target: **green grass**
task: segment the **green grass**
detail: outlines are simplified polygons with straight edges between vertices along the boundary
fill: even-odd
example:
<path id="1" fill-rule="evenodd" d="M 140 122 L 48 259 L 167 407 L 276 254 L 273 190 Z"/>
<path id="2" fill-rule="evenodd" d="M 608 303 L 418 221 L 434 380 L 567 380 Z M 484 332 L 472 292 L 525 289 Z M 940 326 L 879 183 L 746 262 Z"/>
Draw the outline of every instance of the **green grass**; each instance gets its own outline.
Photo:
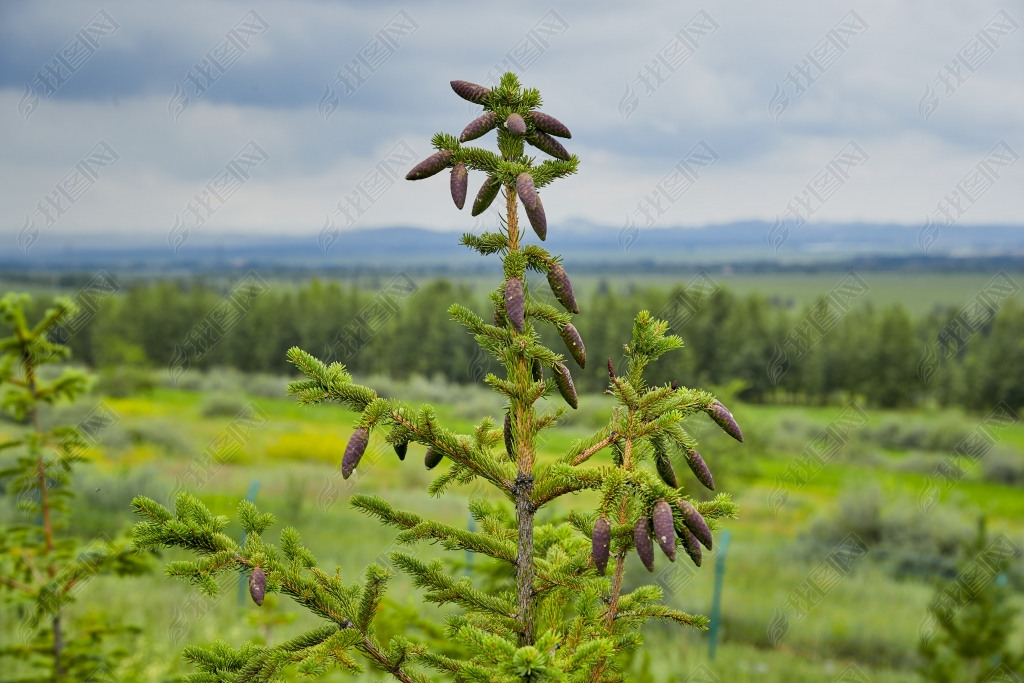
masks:
<path id="1" fill-rule="evenodd" d="M 715 662 L 707 660 L 707 634 L 653 627 L 648 632 L 650 659 L 645 668 L 655 681 L 681 680 L 705 666 L 723 681 L 831 681 L 852 664 L 873 681 L 917 681 L 913 670 L 919 626 L 935 588 L 924 580 L 895 580 L 870 552 L 799 620 L 791 618 L 785 636 L 773 646 L 768 629 L 795 589 L 811 575 L 826 552 L 809 552 L 801 540 L 812 522 L 832 515 L 843 492 L 873 485 L 899 504 L 912 505 L 927 475 L 894 466 L 909 454 L 858 438 L 797 490 L 776 514 L 769 503 L 776 481 L 814 435 L 840 411 L 835 407 L 809 408 L 739 405 L 733 408 L 748 441 L 737 445 L 706 420 L 692 425 L 721 490 L 732 493 L 740 506 L 740 518 L 723 525 L 732 538 L 725 560 L 721 640 Z M 302 407 L 287 399 L 251 398 L 268 416 L 267 424 L 251 432 L 235 457 L 185 486 L 219 514 L 231 514 L 254 482 L 260 482 L 255 502 L 280 518 L 266 537 L 275 542 L 282 525 L 295 525 L 325 568 L 339 567 L 344 577 L 357 578 L 368 563 L 385 557 L 396 534 L 353 510 L 346 501 L 354 493 L 379 493 L 398 506 L 454 524 L 466 524 L 467 486 L 435 499 L 424 492 L 433 476 L 421 466 L 422 448 L 414 446 L 401 463 L 377 433 L 356 476 L 344 482 L 337 468 L 356 415 L 335 406 Z M 200 599 L 193 588 L 158 573 L 133 579 L 97 578 L 85 585 L 72 609 L 78 615 L 100 607 L 144 628 L 122 673 L 122 680 L 164 680 L 190 671 L 178 654 L 184 645 L 221 638 L 236 644 L 247 638 L 283 639 L 316 620 L 273 593 L 261 611 L 239 598 L 233 582 L 218 600 Z M 146 397 L 106 400 L 122 419 L 112 430 L 144 437 L 137 442 L 108 435 L 89 453 L 88 476 L 99 492 L 78 508 L 75 522 L 84 528 L 118 528 L 134 522 L 127 503 L 132 493 L 143 493 L 164 502 L 173 484 L 232 420 L 228 417 L 203 417 L 204 394 L 163 388 Z M 1019 538 L 1024 531 L 1023 491 L 984 482 L 976 470 L 946 494 L 940 506 L 970 519 L 984 513 L 992 529 Z M 671 566 L 660 557 L 654 580 L 667 589 L 665 601 L 691 613 L 710 613 L 717 549 L 696 572 L 683 560 Z M 889 421 L 910 419 L 932 430 L 970 424 L 979 417 L 941 412 L 898 414 L 873 411 L 864 433 Z M 419 592 L 399 573 L 389 594 L 394 603 L 414 606 L 426 617 L 438 616 L 433 605 L 419 609 Z M 590 429 L 582 425 L 553 431 L 542 446 L 542 459 L 551 458 Z M 470 432 L 474 423 L 464 406 L 439 405 L 439 420 L 460 432 Z M 1024 441 L 1024 425 L 1015 424 L 1000 434 L 1000 446 L 1019 450 Z M 652 580 L 634 556 L 627 563 L 626 586 Z M 582 495 L 560 502 L 548 515 L 593 505 L 592 496 Z M 682 483 L 696 493 L 694 479 L 682 464 L 676 467 Z M 598 396 L 581 396 L 581 413 L 608 399 Z M 635 679 L 641 681 L 645 665 L 642 653 L 633 659 Z M 399 611 L 383 628 L 399 628 L 408 621 Z M 435 546 L 416 546 L 426 557 L 442 556 Z M 161 431 L 171 428 L 182 442 L 178 446 Z M 0 626 L 0 637 L 11 637 L 13 625 Z M 181 555 L 165 551 L 159 566 Z"/>

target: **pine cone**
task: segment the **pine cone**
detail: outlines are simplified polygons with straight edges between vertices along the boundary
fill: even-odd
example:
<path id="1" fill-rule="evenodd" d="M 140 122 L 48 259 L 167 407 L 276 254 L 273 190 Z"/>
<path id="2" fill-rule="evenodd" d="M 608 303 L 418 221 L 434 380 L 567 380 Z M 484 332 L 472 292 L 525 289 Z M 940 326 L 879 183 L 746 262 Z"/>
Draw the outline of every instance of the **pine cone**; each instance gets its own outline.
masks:
<path id="1" fill-rule="evenodd" d="M 407 453 L 408 445 L 409 441 L 402 441 L 394 444 L 393 447 L 397 456 L 403 462 Z"/>
<path id="2" fill-rule="evenodd" d="M 712 550 L 712 536 L 709 528 L 703 518 L 692 504 L 686 500 L 681 498 L 676 502 L 682 514 L 683 520 L 686 526 L 694 535 L 708 550 Z"/>
<path id="3" fill-rule="evenodd" d="M 450 84 L 454 92 L 464 99 L 477 104 L 484 104 L 491 91 L 490 89 L 467 81 L 457 80 L 452 80 Z"/>
<path id="4" fill-rule="evenodd" d="M 476 216 L 484 212 L 490 205 L 499 192 L 501 185 L 497 179 L 489 175 L 482 185 L 475 199 L 472 212 L 472 216 Z"/>
<path id="5" fill-rule="evenodd" d="M 417 180 L 426 178 L 435 175 L 448 166 L 453 153 L 449 150 L 441 150 L 432 155 L 414 167 L 406 176 L 406 180 Z"/>
<path id="6" fill-rule="evenodd" d="M 653 544 L 648 531 L 649 523 L 647 517 L 641 516 L 637 521 L 634 528 L 634 537 L 637 553 L 642 562 L 649 572 L 654 572 L 654 557 Z"/>
<path id="7" fill-rule="evenodd" d="M 510 132 L 518 135 L 522 135 L 526 133 L 526 125 L 525 121 L 521 115 L 517 113 L 512 113 L 506 118 L 505 125 L 506 129 Z"/>
<path id="8" fill-rule="evenodd" d="M 570 372 L 563 363 L 557 363 L 554 367 L 555 372 L 554 377 L 557 387 L 564 400 L 575 410 L 578 406 L 578 399 L 577 394 Z"/>
<path id="9" fill-rule="evenodd" d="M 694 449 L 686 449 L 685 453 L 688 465 L 695 476 L 707 489 L 714 490 L 714 484 L 712 476 L 708 467 L 699 453 Z"/>
<path id="10" fill-rule="evenodd" d="M 524 328 L 524 302 L 523 287 L 521 279 L 517 277 L 512 277 L 507 280 L 504 294 L 505 300 L 506 315 L 514 328 L 517 332 L 522 333 Z"/>
<path id="11" fill-rule="evenodd" d="M 528 209 L 534 208 L 538 200 L 532 175 L 526 172 L 522 172 L 517 176 L 516 185 L 517 193 L 524 206 Z"/>
<path id="12" fill-rule="evenodd" d="M 534 358 L 532 365 L 532 376 L 534 381 L 537 382 L 543 381 L 543 375 L 542 364 L 539 359 Z"/>
<path id="13" fill-rule="evenodd" d="M 347 444 L 342 463 L 342 470 L 343 478 L 346 479 L 351 475 L 364 453 L 368 442 L 368 435 L 369 431 L 367 427 L 359 427 L 354 431 Z"/>
<path id="14" fill-rule="evenodd" d="M 534 231 L 542 242 L 546 239 L 547 226 L 546 215 L 540 198 L 537 194 L 535 204 L 533 208 L 528 207 L 524 207 L 524 210 Z"/>
<path id="15" fill-rule="evenodd" d="M 607 362 L 607 366 L 610 379 L 611 383 L 615 381 L 616 377 L 613 365 L 612 359 L 608 357 Z"/>
<path id="16" fill-rule="evenodd" d="M 443 459 L 443 454 L 434 451 L 433 447 L 428 447 L 425 455 L 424 462 L 426 469 L 430 470 L 437 466 Z"/>
<path id="17" fill-rule="evenodd" d="M 459 161 L 452 169 L 450 179 L 450 189 L 453 202 L 460 211 L 464 206 L 467 193 L 468 181 L 468 171 L 463 163 Z"/>
<path id="18" fill-rule="evenodd" d="M 685 551 L 697 567 L 701 567 L 702 557 L 702 553 L 700 545 L 696 537 L 684 526 L 680 524 L 675 524 L 675 530 L 677 535 L 681 540 Z"/>
<path id="19" fill-rule="evenodd" d="M 559 334 L 567 347 L 570 353 L 581 369 L 586 367 L 586 353 L 584 345 L 580 336 L 577 330 L 571 323 L 568 323 L 559 330 Z"/>
<path id="20" fill-rule="evenodd" d="M 728 434 L 738 441 L 743 442 L 743 435 L 737 423 L 729 410 L 720 401 L 716 400 L 705 409 L 709 416 Z"/>
<path id="21" fill-rule="evenodd" d="M 265 597 L 266 583 L 266 579 L 264 571 L 259 567 L 254 567 L 250 574 L 249 581 L 249 590 L 251 598 L 258 606 L 262 606 Z"/>
<path id="22" fill-rule="evenodd" d="M 557 263 L 553 263 L 549 268 L 547 272 L 547 277 L 549 285 L 556 298 L 565 309 L 571 313 L 578 314 L 579 310 L 574 295 L 571 283 L 563 267 Z"/>
<path id="23" fill-rule="evenodd" d="M 663 443 L 652 440 L 652 444 L 654 447 L 656 470 L 664 483 L 674 489 L 679 488 L 677 477 L 667 452 L 664 448 Z"/>
<path id="24" fill-rule="evenodd" d="M 592 542 L 592 556 L 598 574 L 605 575 L 610 553 L 610 525 L 608 521 L 604 516 L 596 521 L 593 529 Z"/>
<path id="25" fill-rule="evenodd" d="M 667 556 L 669 560 L 674 562 L 676 554 L 673 515 L 670 505 L 663 499 L 659 499 L 655 504 L 652 515 L 654 534 L 663 553 Z"/>
<path id="26" fill-rule="evenodd" d="M 507 454 L 511 460 L 515 460 L 514 449 L 514 441 L 512 432 L 511 419 L 510 413 L 507 410 L 504 422 L 504 442 Z"/>
<path id="27" fill-rule="evenodd" d="M 475 119 L 466 126 L 459 137 L 460 142 L 466 142 L 481 137 L 494 128 L 498 122 L 498 117 L 496 113 L 492 112 L 488 112 Z"/>
<path id="28" fill-rule="evenodd" d="M 527 142 L 544 152 L 554 157 L 567 161 L 571 158 L 567 151 L 559 142 L 549 135 L 538 130 L 531 136 L 527 138 Z"/>
<path id="29" fill-rule="evenodd" d="M 571 134 L 568 128 L 562 123 L 554 117 L 539 111 L 532 111 L 529 115 L 534 125 L 535 129 L 551 135 L 567 138 L 572 138 Z"/>

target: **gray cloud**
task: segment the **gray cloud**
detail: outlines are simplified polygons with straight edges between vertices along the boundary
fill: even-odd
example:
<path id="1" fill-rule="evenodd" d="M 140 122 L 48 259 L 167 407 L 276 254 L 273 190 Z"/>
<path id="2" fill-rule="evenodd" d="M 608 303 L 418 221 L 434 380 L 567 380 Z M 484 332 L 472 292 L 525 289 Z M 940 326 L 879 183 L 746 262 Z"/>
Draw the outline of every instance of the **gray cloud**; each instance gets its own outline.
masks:
<path id="1" fill-rule="evenodd" d="M 919 109 L 928 85 L 1003 5 L 985 2 L 936 8 L 925 2 L 876 0 L 852 7 L 867 25 L 827 70 L 799 95 L 786 76 L 851 8 L 800 2 L 723 4 L 517 3 L 493 8 L 439 1 L 420 4 L 187 2 L 164 5 L 111 2 L 88 7 L 78 3 L 6 4 L 0 24 L 0 126 L 6 151 L 0 162 L 0 231 L 11 241 L 36 205 L 98 140 L 105 140 L 121 157 L 60 219 L 60 229 L 164 233 L 189 200 L 251 139 L 271 157 L 202 229 L 206 231 L 315 234 L 337 202 L 400 140 L 426 157 L 432 132 L 458 132 L 474 115 L 472 107 L 452 94 L 446 83 L 454 77 L 482 82 L 525 43 L 541 47 L 517 54 L 523 83 L 544 93 L 546 110 L 564 120 L 575 133 L 568 147 L 581 157 L 581 173 L 546 190 L 545 204 L 552 222 L 577 218 L 617 226 L 690 147 L 704 139 L 720 157 L 699 183 L 659 219 L 659 225 L 691 225 L 752 218 L 771 220 L 815 173 L 851 138 L 869 152 L 871 158 L 815 216 L 822 220 L 918 223 L 999 139 L 1024 154 L 1024 29 L 1000 37 L 998 48 L 950 96 L 940 92 L 937 109 L 925 120 Z M 452 210 L 443 179 L 397 184 L 360 218 L 360 227 L 400 224 L 466 230 L 473 220 Z M 54 94 L 40 98 L 27 123 L 19 113 L 24 87 L 100 8 L 120 24 Z M 268 25 L 231 67 L 173 121 L 168 109 L 186 73 L 252 8 Z M 335 76 L 395 13 L 404 10 L 417 26 L 363 84 L 349 95 Z M 1023 163 L 1002 169 L 1003 177 L 965 216 L 964 223 L 1020 223 Z M 717 26 L 678 69 L 662 71 L 653 90 L 640 77 L 700 10 Z M 553 9 L 568 28 L 557 34 L 536 33 L 536 25 Z M 780 87 L 788 94 L 789 104 L 775 122 L 769 104 Z M 333 87 L 338 106 L 325 121 L 322 102 Z M 1024 9 L 1004 6 L 1014 20 L 1024 23 Z M 622 116 L 631 88 L 634 99 L 628 118 Z"/>

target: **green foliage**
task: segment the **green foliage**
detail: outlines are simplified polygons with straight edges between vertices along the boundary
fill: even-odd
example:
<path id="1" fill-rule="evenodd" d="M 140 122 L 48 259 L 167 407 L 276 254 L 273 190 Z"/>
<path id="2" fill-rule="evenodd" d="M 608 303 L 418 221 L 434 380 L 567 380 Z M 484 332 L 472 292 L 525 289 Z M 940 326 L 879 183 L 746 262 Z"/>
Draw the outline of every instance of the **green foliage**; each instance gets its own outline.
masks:
<path id="1" fill-rule="evenodd" d="M 77 310 L 69 300 L 58 299 L 37 324 L 29 326 L 24 311 L 31 301 L 26 295 L 6 294 L 0 302 L 0 317 L 13 334 L 0 340 L 0 408 L 8 415 L 29 425 L 20 436 L 1 444 L 0 486 L 17 499 L 20 514 L 0 523 L 0 595 L 8 612 L 21 615 L 20 641 L 0 645 L 0 658 L 14 658 L 37 677 L 30 680 L 63 681 L 87 680 L 92 674 L 126 655 L 126 650 L 112 643 L 111 636 L 131 630 L 107 619 L 69 624 L 64 613 L 82 586 L 99 573 L 137 574 L 147 570 L 145 558 L 136 554 L 126 542 L 101 535 L 87 544 L 61 533 L 66 527 L 74 494 L 70 484 L 75 467 L 88 443 L 85 429 L 65 424 L 44 425 L 40 417 L 41 407 L 75 400 L 88 386 L 90 380 L 83 372 L 69 368 L 49 379 L 44 366 L 68 359 L 69 349 L 48 339 L 57 327 L 74 316 Z"/>

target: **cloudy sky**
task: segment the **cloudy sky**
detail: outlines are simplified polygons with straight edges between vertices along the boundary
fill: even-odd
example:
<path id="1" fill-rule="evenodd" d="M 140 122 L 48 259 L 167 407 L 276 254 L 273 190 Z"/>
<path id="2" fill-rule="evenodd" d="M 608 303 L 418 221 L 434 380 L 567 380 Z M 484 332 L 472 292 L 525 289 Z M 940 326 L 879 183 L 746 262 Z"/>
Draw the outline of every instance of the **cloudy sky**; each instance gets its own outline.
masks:
<path id="1" fill-rule="evenodd" d="M 607 225 L 702 225 L 739 220 L 791 220 L 801 210 L 814 222 L 871 221 L 918 225 L 953 214 L 957 224 L 1022 224 L 1024 215 L 1024 7 L 1018 2 L 935 3 L 920 1 L 785 2 L 537 3 L 381 3 L 225 1 L 154 3 L 78 1 L 0 4 L 0 238 L 10 247 L 19 239 L 48 240 L 62 233 L 108 231 L 137 235 L 249 233 L 316 236 L 322 229 L 406 225 L 453 230 L 471 229 L 474 219 L 451 206 L 445 175 L 412 184 L 394 176 L 431 152 L 429 138 L 436 130 L 458 134 L 480 109 L 454 96 L 447 83 L 457 78 L 489 85 L 506 69 L 543 93 L 545 110 L 567 123 L 574 135 L 565 145 L 580 158 L 580 173 L 544 189 L 550 224 L 580 219 Z"/>

